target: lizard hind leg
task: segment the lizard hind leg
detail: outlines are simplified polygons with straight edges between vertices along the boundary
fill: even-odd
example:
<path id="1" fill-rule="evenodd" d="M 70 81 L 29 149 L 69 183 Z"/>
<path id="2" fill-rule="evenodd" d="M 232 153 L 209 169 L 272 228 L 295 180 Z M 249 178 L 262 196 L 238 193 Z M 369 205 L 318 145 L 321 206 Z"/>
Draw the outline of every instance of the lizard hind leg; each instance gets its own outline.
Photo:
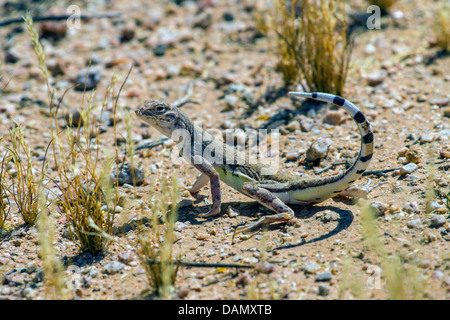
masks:
<path id="1" fill-rule="evenodd" d="M 276 212 L 276 214 L 263 216 L 258 220 L 236 228 L 234 234 L 248 231 L 260 225 L 265 223 L 278 222 L 285 222 L 292 221 L 294 217 L 294 211 L 282 201 L 273 193 L 264 187 L 267 183 L 263 181 L 264 182 L 250 182 L 244 183 L 243 188 L 244 193 L 268 208 Z M 275 186 L 277 182 L 273 181 L 269 181 L 271 186 Z"/>

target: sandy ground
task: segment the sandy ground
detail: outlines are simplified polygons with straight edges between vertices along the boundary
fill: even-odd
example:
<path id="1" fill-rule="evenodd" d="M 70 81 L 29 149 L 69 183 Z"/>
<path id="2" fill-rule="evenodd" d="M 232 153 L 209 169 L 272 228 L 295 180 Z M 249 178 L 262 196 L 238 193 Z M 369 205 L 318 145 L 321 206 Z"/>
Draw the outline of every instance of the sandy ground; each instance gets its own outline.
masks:
<path id="1" fill-rule="evenodd" d="M 450 292 L 450 260 L 448 211 L 442 197 L 426 198 L 427 190 L 438 189 L 444 194 L 449 192 L 450 177 L 448 167 L 450 132 L 449 110 L 450 66 L 448 55 L 431 60 L 438 50 L 429 46 L 432 41 L 431 25 L 437 1 L 399 1 L 385 18 L 382 30 L 365 30 L 356 35 L 351 65 L 343 96 L 353 102 L 368 116 L 374 129 L 375 151 L 369 170 L 400 169 L 413 159 L 418 165 L 410 172 L 390 171 L 383 176 L 371 175 L 354 183 L 363 187 L 371 177 L 371 186 L 384 182 L 369 193 L 368 199 L 382 209 L 376 220 L 380 245 L 387 257 L 393 255 L 401 260 L 395 277 L 385 275 L 389 267 L 364 241 L 361 212 L 357 199 L 330 199 L 314 206 L 294 207 L 298 223 L 294 225 L 275 225 L 232 239 L 233 227 L 253 220 L 266 209 L 222 183 L 223 204 L 220 216 L 200 219 L 196 214 L 207 210 L 211 201 L 209 186 L 204 187 L 197 198 L 183 194 L 177 225 L 177 241 L 174 245 L 174 255 L 185 261 L 253 264 L 272 263 L 271 273 L 231 268 L 179 268 L 175 296 L 184 299 L 244 299 L 248 298 L 309 299 L 389 298 L 392 283 L 399 285 L 407 298 L 448 299 Z M 283 93 L 278 99 L 269 99 L 282 84 L 281 75 L 275 70 L 274 41 L 257 35 L 252 18 L 256 9 L 251 1 L 201 1 L 182 4 L 110 1 L 106 4 L 80 5 L 81 12 L 119 11 L 121 18 L 82 20 L 80 30 L 69 31 L 58 40 L 41 39 L 51 74 L 50 82 L 60 97 L 87 64 L 92 53 L 93 65 L 102 69 L 93 102 L 100 106 L 114 72 L 120 77 L 115 92 L 134 62 L 134 67 L 120 97 L 121 110 L 133 110 L 145 100 L 160 99 L 171 102 L 183 97 L 189 84 L 194 84 L 191 99 L 198 104 L 184 104 L 183 110 L 207 129 L 260 128 L 270 123 L 280 131 L 280 164 L 286 171 L 312 177 L 317 169 L 357 156 L 360 140 L 355 124 L 346 115 L 340 125 L 324 123 L 327 108 L 308 113 L 294 113 L 297 105 Z M 1 135 L 7 135 L 14 119 L 23 124 L 34 162 L 40 167 L 46 147 L 50 140 L 47 91 L 25 28 L 20 23 L 0 28 L 1 83 L 11 80 L 0 96 Z M 135 251 L 136 230 L 131 230 L 116 236 L 103 254 L 95 255 L 80 252 L 74 241 L 63 236 L 66 227 L 63 213 L 56 209 L 50 213 L 57 219 L 55 248 L 65 265 L 65 277 L 70 281 L 74 267 L 80 280 L 68 294 L 75 299 L 124 299 L 149 298 L 147 277 Z M 0 299 L 40 299 L 45 297 L 36 227 L 24 226 L 17 208 L 13 206 L 8 221 L 8 227 L 0 241 Z M 121 225 L 138 214 L 133 202 L 136 198 L 145 202 L 159 191 L 161 182 L 176 175 L 184 186 L 192 185 L 198 173 L 189 163 L 173 164 L 170 154 L 174 145 L 167 144 L 138 152 L 134 161 L 145 171 L 146 183 L 135 188 L 119 187 L 128 204 L 116 217 L 116 224 Z M 326 161 L 313 168 L 305 165 L 305 151 L 319 137 L 333 140 Z M 158 132 L 132 115 L 133 141 L 162 138 Z M 77 110 L 85 98 L 82 91 L 70 90 L 65 96 L 61 114 Z M 114 149 L 114 130 L 103 121 L 102 143 L 106 151 Z M 57 2 L 41 9 L 65 13 L 67 4 Z M 351 11 L 363 11 L 366 5 L 353 0 Z M 332 175 L 343 169 L 342 164 L 326 171 L 321 175 Z M 119 121 L 117 128 L 119 135 L 126 135 L 125 121 Z M 433 201 L 435 212 L 425 214 L 426 201 Z M 260 100 L 257 108 L 249 108 L 247 97 Z M 292 118 L 281 117 L 277 124 L 272 120 L 281 114 L 291 114 Z M 111 262 L 116 262 L 117 270 L 111 272 Z M 0 146 L 3 155 L 7 141 Z M 285 159 L 293 152 L 294 160 Z M 444 219 L 434 218 L 438 212 Z"/>

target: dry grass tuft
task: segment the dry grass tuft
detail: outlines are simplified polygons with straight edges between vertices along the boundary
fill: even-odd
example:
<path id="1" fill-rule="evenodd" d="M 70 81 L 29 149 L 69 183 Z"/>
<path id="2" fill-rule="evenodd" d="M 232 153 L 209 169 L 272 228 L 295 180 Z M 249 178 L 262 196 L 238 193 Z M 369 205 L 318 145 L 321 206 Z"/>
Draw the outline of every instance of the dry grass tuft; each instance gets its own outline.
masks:
<path id="1" fill-rule="evenodd" d="M 1 162 L 0 175 L 0 232 L 5 229 L 7 219 L 9 215 L 10 209 L 10 203 L 7 192 L 8 188 L 6 184 L 6 179 L 5 168 L 6 170 L 5 159 L 7 154 L 6 152 Z M 4 137 L 0 137 L 0 146 L 3 141 Z"/>
<path id="2" fill-rule="evenodd" d="M 67 292 L 63 275 L 63 268 L 61 262 L 58 257 L 54 246 L 55 236 L 54 227 L 55 229 L 55 222 L 47 210 L 45 198 L 41 195 L 39 204 L 40 212 L 37 223 L 39 244 L 38 254 L 43 263 L 44 284 L 45 290 L 45 295 L 47 299 L 68 299 Z"/>
<path id="3" fill-rule="evenodd" d="M 31 153 L 25 140 L 23 128 L 20 124 L 16 123 L 17 126 L 10 131 L 10 138 L 11 142 L 8 150 L 9 156 L 5 159 L 6 163 L 12 160 L 14 164 L 15 168 L 14 176 L 11 176 L 12 185 L 11 186 L 11 193 L 22 217 L 25 222 L 30 225 L 34 225 L 36 221 L 39 211 L 39 205 L 41 190 L 43 186 L 44 175 L 47 165 L 44 160 L 42 170 L 38 178 L 37 178 L 34 172 Z"/>
<path id="4" fill-rule="evenodd" d="M 139 228 L 138 240 L 136 246 L 138 256 L 145 270 L 149 284 L 153 291 L 160 297 L 165 299 L 169 298 L 173 292 L 179 265 L 173 259 L 173 244 L 175 240 L 174 228 L 177 217 L 177 209 L 179 184 L 177 179 L 173 176 L 172 183 L 170 186 L 163 182 L 161 188 L 161 193 L 157 195 L 152 195 L 150 202 L 151 228 L 146 227 L 142 225 Z M 142 213 L 145 209 L 141 208 Z"/>
<path id="5" fill-rule="evenodd" d="M 274 5 L 274 9 L 271 14 L 271 29 L 274 30 L 277 47 L 278 69 L 282 74 L 286 85 L 291 85 L 304 81 L 307 86 L 304 90 L 327 92 L 340 95 L 343 91 L 351 54 L 351 45 L 347 38 L 347 19 L 344 7 L 346 1 L 310 0 L 301 1 L 295 0 L 290 1 L 290 6 L 286 6 L 286 1 L 277 0 Z"/>
<path id="6" fill-rule="evenodd" d="M 61 131 L 58 124 L 57 116 L 61 101 L 67 91 L 63 95 L 58 105 L 54 106 L 54 99 L 57 93 L 49 86 L 49 74 L 46 67 L 44 51 L 39 41 L 39 37 L 29 12 L 24 19 L 31 38 L 31 42 L 38 60 L 40 69 L 46 81 L 50 108 L 51 122 L 50 128 L 52 139 L 51 143 L 54 164 L 59 178 L 59 188 L 61 192 L 58 203 L 67 219 L 69 230 L 82 251 L 96 253 L 105 249 L 111 240 L 114 220 L 114 210 L 118 202 L 118 189 L 113 187 L 116 182 L 110 180 L 110 173 L 114 160 L 118 153 L 116 143 L 115 154 L 108 157 L 101 146 L 99 125 L 93 112 L 99 109 L 101 116 L 110 96 L 113 101 L 114 109 L 114 120 L 116 116 L 117 104 L 120 92 L 116 95 L 113 89 L 118 77 L 114 75 L 108 88 L 101 108 L 93 104 L 95 91 L 91 93 L 85 102 L 83 97 L 82 105 L 78 109 L 82 120 L 75 129 L 70 122 L 65 131 Z M 114 122 L 114 132 L 116 133 L 115 120 Z"/>

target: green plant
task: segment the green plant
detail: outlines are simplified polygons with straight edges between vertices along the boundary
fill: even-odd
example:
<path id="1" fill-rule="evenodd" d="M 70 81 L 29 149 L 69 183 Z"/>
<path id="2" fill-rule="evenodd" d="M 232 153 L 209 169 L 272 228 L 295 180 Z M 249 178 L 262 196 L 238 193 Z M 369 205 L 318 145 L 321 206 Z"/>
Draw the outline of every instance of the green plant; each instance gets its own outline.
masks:
<path id="1" fill-rule="evenodd" d="M 178 269 L 178 265 L 173 259 L 173 244 L 175 240 L 174 228 L 177 217 L 177 209 L 179 184 L 177 179 L 173 177 L 171 186 L 163 182 L 161 188 L 161 194 L 151 196 L 150 209 L 150 213 L 151 229 L 141 224 L 138 229 L 138 238 L 136 246 L 137 250 L 137 254 L 145 270 L 147 277 L 150 286 L 157 295 L 163 298 L 169 298 L 174 289 Z M 143 214 L 143 208 L 141 207 L 142 216 Z"/>
<path id="2" fill-rule="evenodd" d="M 312 0 L 299 1 L 295 0 L 290 1 L 290 7 L 287 7 L 286 2 L 282 0 L 276 0 L 271 17 L 271 27 L 275 32 L 278 62 L 277 67 L 282 74 L 286 85 L 292 85 L 304 80 L 310 91 L 320 91 L 341 95 L 343 90 L 348 70 L 351 53 L 351 45 L 347 38 L 347 26 L 344 0 L 333 1 L 323 0 L 318 1 Z"/>

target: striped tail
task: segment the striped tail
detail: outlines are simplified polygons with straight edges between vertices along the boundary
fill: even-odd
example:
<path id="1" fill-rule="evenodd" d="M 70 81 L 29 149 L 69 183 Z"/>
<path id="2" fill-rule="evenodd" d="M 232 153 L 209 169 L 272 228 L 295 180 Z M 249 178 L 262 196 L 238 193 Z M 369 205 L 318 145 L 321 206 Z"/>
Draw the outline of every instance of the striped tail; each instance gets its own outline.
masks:
<path id="1" fill-rule="evenodd" d="M 352 183 L 358 179 L 367 168 L 373 155 L 374 143 L 374 138 L 371 126 L 364 114 L 352 103 L 345 99 L 335 95 L 324 93 L 289 92 L 290 95 L 300 96 L 334 104 L 346 110 L 353 118 L 359 129 L 362 138 L 360 151 L 358 157 L 350 168 L 342 174 L 330 177 L 326 177 L 321 179 L 315 179 L 310 185 L 305 188 L 304 192 L 300 191 L 297 196 L 298 200 L 309 202 L 319 202 L 334 196 L 348 188 Z"/>

